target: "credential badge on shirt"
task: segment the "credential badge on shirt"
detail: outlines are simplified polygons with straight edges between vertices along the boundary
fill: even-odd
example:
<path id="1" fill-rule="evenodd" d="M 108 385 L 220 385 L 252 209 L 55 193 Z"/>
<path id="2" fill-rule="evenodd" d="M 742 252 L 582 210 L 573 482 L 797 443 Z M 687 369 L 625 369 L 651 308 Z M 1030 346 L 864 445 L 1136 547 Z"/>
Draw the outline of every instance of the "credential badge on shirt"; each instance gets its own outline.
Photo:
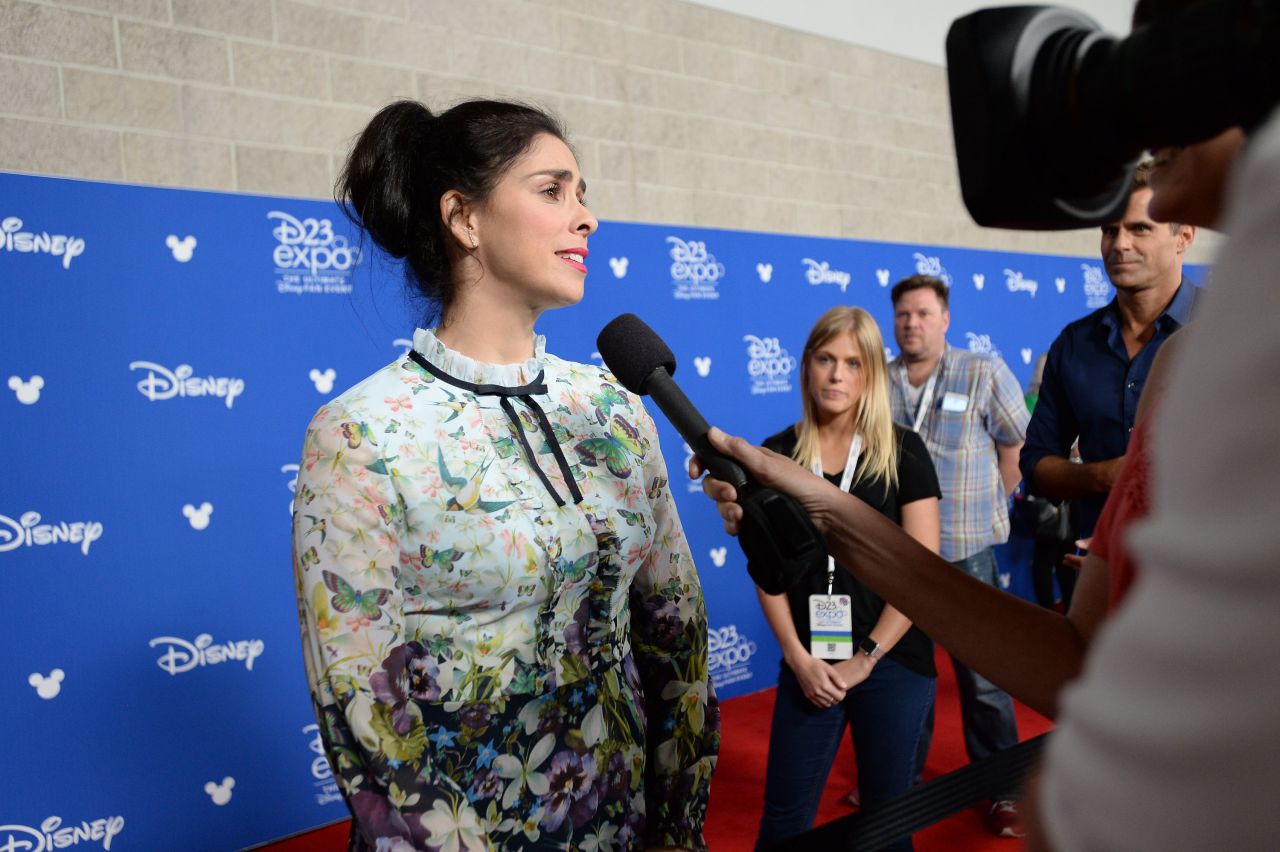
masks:
<path id="1" fill-rule="evenodd" d="M 811 652 L 815 657 L 828 660 L 851 659 L 853 654 L 851 598 L 846 595 L 815 595 L 809 597 Z"/>
<path id="2" fill-rule="evenodd" d="M 949 412 L 963 412 L 967 410 L 969 401 L 968 395 L 949 391 L 944 396 L 942 403 L 942 410 Z"/>

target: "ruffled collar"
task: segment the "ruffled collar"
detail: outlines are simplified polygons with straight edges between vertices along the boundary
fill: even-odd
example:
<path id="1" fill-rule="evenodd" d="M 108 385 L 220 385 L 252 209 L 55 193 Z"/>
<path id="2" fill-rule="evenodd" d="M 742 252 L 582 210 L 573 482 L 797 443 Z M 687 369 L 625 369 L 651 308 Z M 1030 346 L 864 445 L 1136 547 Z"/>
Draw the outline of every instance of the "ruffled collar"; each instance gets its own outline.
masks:
<path id="1" fill-rule="evenodd" d="M 471 384 L 515 387 L 525 385 L 535 380 L 544 369 L 545 353 L 545 336 L 535 335 L 533 357 L 525 361 L 511 364 L 494 364 L 478 361 L 449 348 L 438 339 L 433 330 L 416 329 L 413 339 L 413 348 L 431 364 L 450 376 Z"/>
<path id="2" fill-rule="evenodd" d="M 548 393 L 543 380 L 544 336 L 535 336 L 534 357 L 519 364 L 497 365 L 477 361 L 446 347 L 431 330 L 417 329 L 414 338 L 414 350 L 407 356 L 442 381 L 480 396 L 496 397 L 524 451 L 527 462 L 559 507 L 567 502 L 557 491 L 541 465 L 526 434 L 526 430 L 512 400 L 517 398 L 532 412 L 538 425 L 535 431 L 540 431 L 550 448 L 575 504 L 582 503 L 583 497 L 553 427 L 535 396 Z"/>

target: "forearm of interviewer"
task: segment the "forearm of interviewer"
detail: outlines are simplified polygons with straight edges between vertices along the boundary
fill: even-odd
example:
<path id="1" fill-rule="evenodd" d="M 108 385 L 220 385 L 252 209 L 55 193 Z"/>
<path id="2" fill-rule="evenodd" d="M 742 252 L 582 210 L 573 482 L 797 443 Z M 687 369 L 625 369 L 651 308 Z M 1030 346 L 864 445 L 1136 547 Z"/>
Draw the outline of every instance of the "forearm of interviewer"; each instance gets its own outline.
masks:
<path id="1" fill-rule="evenodd" d="M 827 526 L 826 541 L 837 562 L 848 567 L 873 592 L 894 607 L 963 662 L 1045 716 L 1054 717 L 1062 685 L 1078 676 L 1086 642 L 1069 619 L 992 587 L 955 568 L 862 501 L 846 494 L 836 495 Z"/>

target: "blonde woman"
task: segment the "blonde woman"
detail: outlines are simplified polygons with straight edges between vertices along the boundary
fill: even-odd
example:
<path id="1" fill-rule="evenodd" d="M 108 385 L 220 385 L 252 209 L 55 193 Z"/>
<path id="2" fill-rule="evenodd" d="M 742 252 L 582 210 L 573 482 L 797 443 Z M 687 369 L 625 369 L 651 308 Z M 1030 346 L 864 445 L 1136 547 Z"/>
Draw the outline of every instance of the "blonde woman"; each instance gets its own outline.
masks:
<path id="1" fill-rule="evenodd" d="M 811 827 L 828 774 L 846 725 L 853 736 L 862 801 L 867 807 L 904 791 L 912 784 L 916 749 L 924 720 L 933 699 L 936 674 L 931 640 L 830 559 L 825 571 L 814 572 L 783 595 L 769 595 L 758 589 L 762 608 L 783 652 L 771 732 L 764 809 L 756 848 L 768 848 Z M 834 307 L 817 320 L 805 345 L 801 367 L 802 421 L 765 441 L 764 446 L 789 457 L 868 503 L 936 553 L 939 546 L 939 484 L 921 437 L 892 423 L 882 335 L 872 316 L 858 307 Z M 911 849 L 910 840 L 892 848 Z"/>

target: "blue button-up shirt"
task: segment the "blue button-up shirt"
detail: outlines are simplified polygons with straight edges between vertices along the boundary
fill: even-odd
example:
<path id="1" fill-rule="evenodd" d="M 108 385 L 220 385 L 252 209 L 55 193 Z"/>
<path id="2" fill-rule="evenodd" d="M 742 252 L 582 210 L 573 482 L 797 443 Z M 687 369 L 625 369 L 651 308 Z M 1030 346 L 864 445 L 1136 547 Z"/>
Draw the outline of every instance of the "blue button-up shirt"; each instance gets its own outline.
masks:
<path id="1" fill-rule="evenodd" d="M 1038 462 L 1047 456 L 1067 457 L 1077 437 L 1081 459 L 1085 462 L 1105 461 L 1125 454 L 1139 399 L 1156 353 L 1163 342 L 1190 320 L 1198 289 L 1184 279 L 1168 307 L 1156 320 L 1154 337 L 1130 360 L 1122 336 L 1121 318 L 1115 299 L 1106 306 L 1066 326 L 1049 348 L 1038 400 L 1027 431 L 1027 439 L 1020 456 L 1020 470 L 1031 493 L 1038 493 L 1033 473 Z M 1090 536 L 1105 502 L 1106 494 L 1076 500 L 1080 537 Z"/>

